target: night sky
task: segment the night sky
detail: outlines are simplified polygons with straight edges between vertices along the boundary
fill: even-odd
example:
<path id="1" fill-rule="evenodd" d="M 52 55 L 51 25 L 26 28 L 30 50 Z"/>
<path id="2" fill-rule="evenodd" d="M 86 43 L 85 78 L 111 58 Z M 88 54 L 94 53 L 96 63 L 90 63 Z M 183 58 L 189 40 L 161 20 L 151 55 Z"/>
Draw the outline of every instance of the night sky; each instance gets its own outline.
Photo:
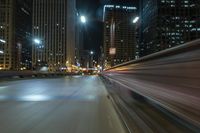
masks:
<path id="1" fill-rule="evenodd" d="M 84 38 L 84 45 L 85 49 L 90 50 L 94 50 L 97 57 L 100 53 L 100 46 L 104 45 L 103 44 L 103 24 L 102 19 L 103 9 L 103 5 L 108 4 L 120 4 L 127 5 L 131 6 L 136 4 L 135 1 L 136 0 L 77 0 L 77 8 L 80 14 L 87 16 L 88 20 L 87 24 L 84 27 L 84 33 L 85 31 Z"/>

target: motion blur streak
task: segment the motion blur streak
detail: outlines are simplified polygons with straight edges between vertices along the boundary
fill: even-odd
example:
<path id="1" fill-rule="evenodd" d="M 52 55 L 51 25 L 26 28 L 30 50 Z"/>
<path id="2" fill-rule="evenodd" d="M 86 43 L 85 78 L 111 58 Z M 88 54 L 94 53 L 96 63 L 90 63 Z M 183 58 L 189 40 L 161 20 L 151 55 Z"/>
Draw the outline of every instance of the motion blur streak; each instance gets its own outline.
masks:
<path id="1" fill-rule="evenodd" d="M 199 116 L 200 108 L 200 47 L 200 40 L 197 40 L 177 47 L 157 53 L 140 59 L 117 66 L 108 70 L 103 73 L 103 76 L 110 80 L 112 82 L 116 82 L 122 85 L 130 90 L 139 94 L 147 98 L 181 118 L 199 127 L 200 127 L 200 114 Z"/>

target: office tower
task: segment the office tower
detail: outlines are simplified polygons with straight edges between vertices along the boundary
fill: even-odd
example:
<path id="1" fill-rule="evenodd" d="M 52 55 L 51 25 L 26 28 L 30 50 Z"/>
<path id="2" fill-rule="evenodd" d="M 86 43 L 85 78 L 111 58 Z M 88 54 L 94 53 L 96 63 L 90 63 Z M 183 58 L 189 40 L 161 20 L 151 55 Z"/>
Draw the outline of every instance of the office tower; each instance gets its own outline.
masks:
<path id="1" fill-rule="evenodd" d="M 127 61 L 132 60 L 135 58 L 136 37 L 136 24 L 132 23 L 133 19 L 137 16 L 137 8 L 135 7 L 131 7 L 116 5 L 105 5 L 104 8 L 103 16 L 104 26 L 104 51 L 105 61 L 106 67 L 108 67 L 116 65 Z"/>
<path id="2" fill-rule="evenodd" d="M 0 41 L 0 51 L 1 49 L 0 58 L 0 69 L 7 70 L 12 68 L 14 59 L 13 57 L 14 43 L 14 24 L 13 13 L 14 1 L 12 0 L 0 0 L 0 39 L 3 41 Z"/>
<path id="3" fill-rule="evenodd" d="M 31 44 L 28 42 L 30 35 L 30 29 L 31 25 L 30 21 L 31 17 L 31 0 L 0 0 L 0 40 L 1 38 L 0 45 L 0 52 L 1 50 L 0 57 L 0 69 L 7 70 L 11 70 L 9 69 L 15 70 L 19 70 L 23 64 L 23 58 L 24 56 L 22 53 L 25 49 L 28 50 L 27 46 Z M 25 60 L 30 63 L 29 57 L 26 58 L 28 59 L 24 59 Z"/>
<path id="4" fill-rule="evenodd" d="M 200 1 L 198 0 L 141 0 L 140 3 L 141 22 L 140 41 L 140 56 L 144 56 L 153 53 L 178 45 L 194 40 L 200 37 L 200 16 L 199 18 L 200 10 Z"/>
<path id="5" fill-rule="evenodd" d="M 75 23 L 76 12 L 75 7 L 75 0 L 33 0 L 33 37 L 34 39 L 32 55 L 33 63 L 33 67 L 36 68 L 43 66 L 48 66 L 51 71 L 57 71 L 65 67 L 69 67 L 75 63 L 75 30 L 76 32 Z"/>

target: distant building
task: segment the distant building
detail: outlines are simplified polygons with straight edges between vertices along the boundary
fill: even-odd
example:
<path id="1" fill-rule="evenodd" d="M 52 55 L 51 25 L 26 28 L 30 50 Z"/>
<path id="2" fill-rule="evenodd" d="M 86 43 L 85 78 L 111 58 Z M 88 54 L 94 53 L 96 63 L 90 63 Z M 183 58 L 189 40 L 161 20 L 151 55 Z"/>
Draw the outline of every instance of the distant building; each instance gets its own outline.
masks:
<path id="1" fill-rule="evenodd" d="M 116 5 L 105 5 L 104 8 L 103 16 L 104 26 L 104 55 L 105 63 L 108 67 L 116 65 L 127 61 L 132 60 L 135 58 L 136 37 L 136 24 L 132 24 L 133 19 L 137 16 L 137 8 L 135 7 L 131 7 Z"/>
<path id="2" fill-rule="evenodd" d="M 90 51 L 88 50 L 81 50 L 80 53 L 80 66 L 83 68 L 90 68 L 91 66 L 91 58 Z"/>
<path id="3" fill-rule="evenodd" d="M 140 55 L 141 57 L 146 55 L 160 51 L 174 46 L 182 44 L 195 39 L 200 38 L 200 1 L 198 0 L 141 0 L 140 3 L 141 22 L 140 33 L 140 45 L 139 47 L 140 51 Z"/>
<path id="4" fill-rule="evenodd" d="M 47 64 L 50 70 L 53 71 L 57 71 L 64 67 L 70 67 L 70 66 L 75 64 L 75 37 L 76 39 L 75 30 L 76 32 L 75 23 L 76 15 L 75 4 L 75 0 L 33 0 L 33 38 L 37 38 L 38 42 L 34 44 L 33 45 L 33 58 L 32 56 L 33 62 L 33 67 L 37 67 L 37 64 L 41 64 L 40 61 L 43 64 Z"/>
<path id="5" fill-rule="evenodd" d="M 5 43 L 0 42 L 0 50 L 4 52 L 0 54 L 0 69 L 5 70 L 11 70 L 9 69 L 16 70 L 20 70 L 24 63 L 25 65 L 29 67 L 31 62 L 30 57 L 31 53 L 30 52 L 30 43 L 31 21 L 31 0 L 0 0 L 0 39 L 1 39 L 5 41 Z"/>

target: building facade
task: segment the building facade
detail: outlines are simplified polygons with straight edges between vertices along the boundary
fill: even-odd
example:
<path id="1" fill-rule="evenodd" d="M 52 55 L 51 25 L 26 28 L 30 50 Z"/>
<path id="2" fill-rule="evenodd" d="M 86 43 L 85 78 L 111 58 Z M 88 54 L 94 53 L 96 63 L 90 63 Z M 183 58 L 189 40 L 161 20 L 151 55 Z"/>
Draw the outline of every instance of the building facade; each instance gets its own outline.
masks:
<path id="1" fill-rule="evenodd" d="M 140 34 L 140 47 L 139 45 L 140 53 L 140 57 L 160 51 L 165 49 L 185 43 L 196 39 L 200 37 L 200 1 L 198 0 L 141 0 L 140 3 L 140 15 L 141 19 Z"/>
<path id="2" fill-rule="evenodd" d="M 105 63 L 106 67 L 110 67 L 127 61 L 132 60 L 135 58 L 136 37 L 136 25 L 132 23 L 132 21 L 137 15 L 137 8 L 135 7 L 131 7 L 115 5 L 105 5 L 104 8 L 103 16 L 104 26 L 104 55 Z"/>
<path id="3" fill-rule="evenodd" d="M 33 43 L 32 53 L 33 67 L 36 68 L 42 64 L 46 66 L 48 66 L 51 71 L 56 71 L 64 67 L 68 67 L 74 64 L 75 62 L 75 30 L 76 32 L 75 23 L 76 12 L 75 7 L 75 0 L 33 0 L 33 38 L 37 39 L 37 41 Z"/>
<path id="4" fill-rule="evenodd" d="M 3 41 L 0 41 L 0 51 L 1 49 L 0 58 L 0 69 L 3 70 L 7 70 L 11 69 L 14 65 L 14 31 L 14 16 L 13 18 L 14 10 L 14 0 L 0 0 L 0 39 Z"/>
<path id="5" fill-rule="evenodd" d="M 0 45 L 0 50 L 2 51 L 0 55 L 0 69 L 5 70 L 10 70 L 10 69 L 14 70 L 18 70 L 22 68 L 24 63 L 29 65 L 25 65 L 30 68 L 31 61 L 30 54 L 31 50 L 30 46 L 31 46 L 30 42 L 31 26 L 31 0 L 0 0 L 0 39 L 4 41 L 2 42 L 1 40 Z M 27 52 L 23 54 L 23 51 Z"/>

